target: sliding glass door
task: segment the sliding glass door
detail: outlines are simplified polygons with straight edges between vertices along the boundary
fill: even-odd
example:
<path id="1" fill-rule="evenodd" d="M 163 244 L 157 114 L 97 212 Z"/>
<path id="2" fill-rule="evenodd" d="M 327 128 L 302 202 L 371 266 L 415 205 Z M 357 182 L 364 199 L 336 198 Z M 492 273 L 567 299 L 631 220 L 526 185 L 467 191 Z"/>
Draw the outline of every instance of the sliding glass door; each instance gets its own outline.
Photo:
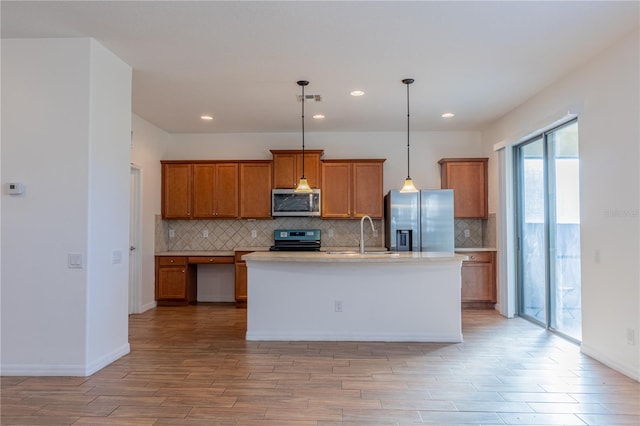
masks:
<path id="1" fill-rule="evenodd" d="M 580 235 L 579 190 L 578 123 L 574 121 L 537 136 L 517 147 L 515 152 L 517 177 L 518 273 L 519 314 L 524 317 L 576 340 L 581 341 Z"/>

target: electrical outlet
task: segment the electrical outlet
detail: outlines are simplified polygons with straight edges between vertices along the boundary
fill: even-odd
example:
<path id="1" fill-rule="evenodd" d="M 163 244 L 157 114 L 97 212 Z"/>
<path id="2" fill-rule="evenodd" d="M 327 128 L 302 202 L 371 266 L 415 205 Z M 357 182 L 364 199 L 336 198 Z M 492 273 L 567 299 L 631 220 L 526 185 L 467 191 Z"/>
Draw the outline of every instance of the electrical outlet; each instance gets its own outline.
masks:
<path id="1" fill-rule="evenodd" d="M 169 238 L 174 238 L 175 236 L 175 230 L 173 229 L 169 229 Z"/>
<path id="2" fill-rule="evenodd" d="M 465 238 L 469 238 L 470 237 L 470 233 L 469 229 L 465 229 L 464 232 L 464 236 Z"/>
<path id="3" fill-rule="evenodd" d="M 204 229 L 202 232 L 202 236 L 205 238 L 208 238 L 209 237 L 209 233 L 208 229 Z"/>
<path id="4" fill-rule="evenodd" d="M 328 231 L 328 236 L 330 237 L 334 237 L 334 229 L 330 228 Z"/>
<path id="5" fill-rule="evenodd" d="M 626 333 L 627 339 L 627 344 L 630 345 L 634 346 L 635 344 L 635 330 L 630 328 L 628 328 Z"/>
<path id="6" fill-rule="evenodd" d="M 257 230 L 253 229 L 252 231 L 251 229 L 251 236 L 252 238 L 256 238 L 257 236 Z"/>
<path id="7" fill-rule="evenodd" d="M 343 310 L 343 305 L 342 301 L 338 300 L 335 300 L 334 305 L 335 312 L 342 312 Z"/>
<path id="8" fill-rule="evenodd" d="M 373 231 L 373 237 L 376 238 L 378 237 L 378 232 L 377 228 L 374 228 Z"/>

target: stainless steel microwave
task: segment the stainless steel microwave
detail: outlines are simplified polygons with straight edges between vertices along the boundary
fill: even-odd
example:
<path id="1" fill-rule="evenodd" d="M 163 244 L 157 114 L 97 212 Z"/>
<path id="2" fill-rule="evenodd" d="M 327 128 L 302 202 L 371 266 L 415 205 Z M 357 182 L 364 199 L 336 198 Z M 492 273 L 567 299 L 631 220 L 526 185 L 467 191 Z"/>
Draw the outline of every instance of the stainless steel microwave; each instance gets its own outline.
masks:
<path id="1" fill-rule="evenodd" d="M 321 201 L 319 189 L 315 189 L 310 193 L 296 193 L 294 189 L 272 189 L 272 216 L 320 216 Z"/>

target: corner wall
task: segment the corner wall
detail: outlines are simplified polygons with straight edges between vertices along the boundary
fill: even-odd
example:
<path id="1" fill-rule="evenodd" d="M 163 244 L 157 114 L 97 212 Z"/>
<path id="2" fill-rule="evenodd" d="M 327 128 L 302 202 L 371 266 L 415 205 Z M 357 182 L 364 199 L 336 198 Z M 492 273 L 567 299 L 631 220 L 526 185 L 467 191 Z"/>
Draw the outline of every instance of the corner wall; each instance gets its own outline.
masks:
<path id="1" fill-rule="evenodd" d="M 640 256 L 640 175 L 638 165 L 640 161 L 640 127 L 638 118 L 640 114 L 640 34 L 635 31 L 579 69 L 549 87 L 483 131 L 484 150 L 495 160 L 490 175 L 490 209 L 497 209 L 503 194 L 499 190 L 498 174 L 508 170 L 498 168 L 498 153 L 493 151 L 494 144 L 500 144 L 508 148 L 531 133 L 537 131 L 572 112 L 578 115 L 579 135 L 581 194 L 581 255 L 583 335 L 582 352 L 635 379 L 640 379 L 640 275 L 638 263 Z M 515 283 L 509 281 L 509 277 L 501 276 L 500 285 L 514 291 Z M 499 220 L 504 223 L 513 212 L 513 208 L 501 213 Z M 505 253 L 510 248 L 500 247 L 500 262 L 506 262 Z M 629 344 L 626 337 L 629 331 L 635 334 L 635 344 Z"/>
<path id="2" fill-rule="evenodd" d="M 94 41 L 84 38 L 68 39 L 2 39 L 2 207 L 1 370 L 3 375 L 87 375 L 128 352 L 126 296 L 128 257 L 125 251 L 121 264 L 112 264 L 112 250 L 128 247 L 128 163 L 131 69 Z M 7 195 L 4 185 L 8 181 L 25 183 L 26 190 L 23 195 Z M 82 259 L 82 268 L 68 268 L 69 253 L 78 253 Z"/>

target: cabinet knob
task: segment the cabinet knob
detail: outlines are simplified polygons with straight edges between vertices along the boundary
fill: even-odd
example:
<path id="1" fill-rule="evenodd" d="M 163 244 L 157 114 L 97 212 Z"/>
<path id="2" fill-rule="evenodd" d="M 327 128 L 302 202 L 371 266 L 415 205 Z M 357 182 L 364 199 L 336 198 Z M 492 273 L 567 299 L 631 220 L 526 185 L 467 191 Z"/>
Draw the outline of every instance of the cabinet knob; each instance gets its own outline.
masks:
<path id="1" fill-rule="evenodd" d="M 186 271 L 184 269 L 180 272 L 184 273 Z"/>
<path id="2" fill-rule="evenodd" d="M 174 260 L 172 259 L 171 258 L 170 263 L 174 263 Z"/>
<path id="3" fill-rule="evenodd" d="M 476 256 L 472 255 L 470 257 L 471 260 L 475 259 L 475 257 Z"/>

